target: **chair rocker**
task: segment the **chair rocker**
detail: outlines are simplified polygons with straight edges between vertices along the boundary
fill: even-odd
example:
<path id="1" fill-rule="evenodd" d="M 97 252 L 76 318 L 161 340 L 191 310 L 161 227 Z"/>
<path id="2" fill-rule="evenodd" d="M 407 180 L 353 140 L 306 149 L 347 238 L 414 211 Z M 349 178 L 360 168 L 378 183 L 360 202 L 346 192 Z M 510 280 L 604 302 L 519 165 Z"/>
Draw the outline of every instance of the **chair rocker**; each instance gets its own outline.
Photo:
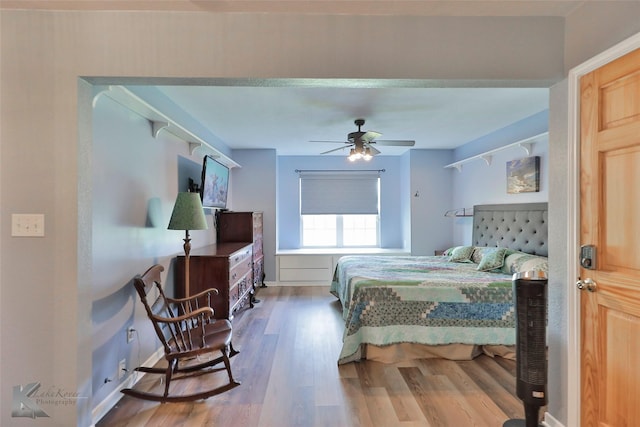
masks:
<path id="1" fill-rule="evenodd" d="M 164 357 L 168 363 L 168 367 L 137 367 L 136 371 L 155 374 L 164 374 L 165 383 L 163 395 L 128 388 L 121 391 L 126 395 L 147 400 L 162 402 L 180 402 L 204 399 L 229 390 L 239 385 L 238 381 L 234 380 L 231 370 L 229 357 L 238 353 L 232 346 L 232 326 L 228 319 L 214 319 L 210 296 L 219 294 L 217 290 L 212 288 L 189 297 L 178 299 L 166 297 L 161 286 L 161 272 L 165 269 L 160 265 L 154 265 L 141 276 L 134 279 L 134 284 L 137 291 L 164 349 Z M 220 371 L 226 369 L 229 379 L 229 383 L 219 387 L 192 394 L 169 395 L 172 379 L 191 378 L 196 375 Z M 147 297 L 155 285 L 159 294 L 154 303 L 150 304 Z M 224 368 L 211 368 L 220 362 L 224 362 Z M 220 356 L 213 358 L 212 354 L 220 352 Z M 185 374 L 178 376 L 174 378 L 174 374 Z"/>

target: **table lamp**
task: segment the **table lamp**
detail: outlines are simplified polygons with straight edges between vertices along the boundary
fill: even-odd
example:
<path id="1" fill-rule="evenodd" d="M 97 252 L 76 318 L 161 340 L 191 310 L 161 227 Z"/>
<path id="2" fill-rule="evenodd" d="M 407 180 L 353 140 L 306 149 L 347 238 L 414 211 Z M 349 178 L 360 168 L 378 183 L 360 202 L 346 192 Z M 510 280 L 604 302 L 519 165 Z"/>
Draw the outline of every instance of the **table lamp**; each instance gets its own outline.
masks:
<path id="1" fill-rule="evenodd" d="M 175 230 L 185 230 L 185 235 L 183 248 L 185 253 L 185 297 L 190 297 L 189 259 L 190 250 L 191 248 L 189 230 L 204 230 L 208 228 L 203 208 L 199 194 L 190 192 L 180 192 L 177 197 L 168 227 L 168 229 Z"/>

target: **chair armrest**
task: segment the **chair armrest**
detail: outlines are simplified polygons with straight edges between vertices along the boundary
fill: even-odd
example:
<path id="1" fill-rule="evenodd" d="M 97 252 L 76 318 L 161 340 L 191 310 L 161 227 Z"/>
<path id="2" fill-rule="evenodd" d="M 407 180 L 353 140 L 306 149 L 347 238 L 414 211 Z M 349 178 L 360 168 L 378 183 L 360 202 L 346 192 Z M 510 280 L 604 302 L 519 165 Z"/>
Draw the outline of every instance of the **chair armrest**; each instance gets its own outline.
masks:
<path id="1" fill-rule="evenodd" d="M 211 294 L 218 295 L 219 291 L 215 288 L 210 288 L 195 294 L 188 296 L 190 297 L 180 298 L 172 298 L 166 297 L 165 299 L 170 303 L 176 303 L 178 304 L 195 300 L 195 299 L 207 296 L 207 294 Z"/>
<path id="2" fill-rule="evenodd" d="M 196 318 L 200 316 L 204 316 L 207 318 L 213 315 L 213 309 L 209 307 L 203 307 L 198 309 L 179 316 L 169 318 L 161 316 L 154 315 L 150 315 L 152 319 L 158 322 L 165 323 L 173 324 L 182 322 L 187 320 L 191 320 Z"/>

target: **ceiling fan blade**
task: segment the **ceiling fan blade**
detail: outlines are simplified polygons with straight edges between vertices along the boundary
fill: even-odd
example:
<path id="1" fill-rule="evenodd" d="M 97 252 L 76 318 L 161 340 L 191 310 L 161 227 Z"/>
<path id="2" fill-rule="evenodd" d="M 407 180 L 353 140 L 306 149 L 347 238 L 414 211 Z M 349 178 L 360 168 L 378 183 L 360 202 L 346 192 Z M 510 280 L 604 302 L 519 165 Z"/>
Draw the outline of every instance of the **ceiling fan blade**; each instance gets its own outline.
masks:
<path id="1" fill-rule="evenodd" d="M 415 141 L 411 140 L 376 140 L 371 142 L 382 146 L 413 146 L 415 145 Z"/>
<path id="2" fill-rule="evenodd" d="M 346 149 L 352 146 L 353 145 L 347 145 L 327 151 L 320 153 L 321 155 L 326 154 L 337 151 L 341 150 Z"/>
<path id="3" fill-rule="evenodd" d="M 350 144 L 350 142 L 345 141 L 341 141 L 323 140 L 312 140 L 308 142 L 315 143 L 339 143 Z"/>
<path id="4" fill-rule="evenodd" d="M 364 142 L 370 142 L 379 137 L 383 134 L 373 131 L 368 131 L 359 137 Z"/>

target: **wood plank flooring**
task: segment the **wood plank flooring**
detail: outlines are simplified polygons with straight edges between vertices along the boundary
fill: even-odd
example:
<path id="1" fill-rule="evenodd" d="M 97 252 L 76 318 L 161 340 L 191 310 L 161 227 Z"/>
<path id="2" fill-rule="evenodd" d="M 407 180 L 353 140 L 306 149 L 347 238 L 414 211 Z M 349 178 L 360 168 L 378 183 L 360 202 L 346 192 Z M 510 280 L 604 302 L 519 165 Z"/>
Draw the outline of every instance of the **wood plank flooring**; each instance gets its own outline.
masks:
<path id="1" fill-rule="evenodd" d="M 329 292 L 327 287 L 260 287 L 257 297 L 262 301 L 252 309 L 243 310 L 234 320 L 234 345 L 241 353 L 232 358 L 233 375 L 243 384 L 227 392 L 198 402 L 160 404 L 124 396 L 116 406 L 97 423 L 97 427 L 173 426 L 278 427 L 298 426 L 357 427 L 423 426 L 438 427 L 500 427 L 508 418 L 523 418 L 523 404 L 515 395 L 515 362 L 503 359 L 481 356 L 471 361 L 456 362 L 442 359 L 428 359 L 391 364 L 367 361 L 338 366 L 336 362 L 340 351 L 343 327 L 340 304 Z M 208 387 L 226 381 L 226 372 L 221 372 L 175 381 L 176 389 L 191 392 L 204 385 Z M 134 387 L 160 390 L 158 376 L 146 375 Z"/>

